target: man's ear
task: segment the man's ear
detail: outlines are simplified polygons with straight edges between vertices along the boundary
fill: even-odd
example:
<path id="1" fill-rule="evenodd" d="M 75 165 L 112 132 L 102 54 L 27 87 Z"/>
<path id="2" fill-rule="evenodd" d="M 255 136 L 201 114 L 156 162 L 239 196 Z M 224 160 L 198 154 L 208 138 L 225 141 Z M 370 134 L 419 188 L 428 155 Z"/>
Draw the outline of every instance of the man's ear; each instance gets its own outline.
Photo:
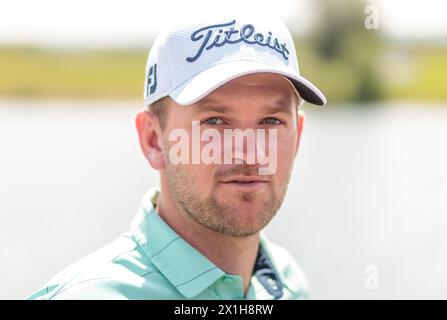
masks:
<path id="1" fill-rule="evenodd" d="M 158 141 L 162 141 L 161 136 L 161 130 L 158 118 L 152 113 L 146 110 L 144 110 L 137 113 L 135 120 L 135 124 L 138 132 L 140 147 L 144 155 L 152 167 L 157 170 L 161 170 L 165 168 L 164 158 L 163 154 L 163 150 L 160 145 Z"/>
<path id="2" fill-rule="evenodd" d="M 299 148 L 300 140 L 301 142 L 302 131 L 304 123 L 305 115 L 303 110 L 299 109 L 297 113 L 297 137 L 295 149 L 295 158 L 296 156 Z"/>

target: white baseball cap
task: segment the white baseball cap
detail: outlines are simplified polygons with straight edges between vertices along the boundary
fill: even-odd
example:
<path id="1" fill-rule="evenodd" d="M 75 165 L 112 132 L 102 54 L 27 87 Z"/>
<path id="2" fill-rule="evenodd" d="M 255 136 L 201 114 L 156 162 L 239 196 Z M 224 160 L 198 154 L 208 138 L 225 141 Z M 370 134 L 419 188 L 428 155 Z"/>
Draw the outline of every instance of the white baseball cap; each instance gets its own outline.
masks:
<path id="1" fill-rule="evenodd" d="M 231 80 L 244 75 L 263 72 L 280 74 L 288 79 L 302 98 L 311 104 L 322 105 L 326 104 L 326 99 L 322 92 L 309 81 L 300 75 L 294 42 L 289 30 L 281 20 L 273 16 L 264 14 L 246 15 L 240 15 L 235 16 L 209 19 L 200 22 L 180 24 L 162 31 L 157 37 L 154 42 L 147 59 L 144 92 L 144 101 L 147 106 L 168 95 L 177 103 L 181 105 L 187 105 L 195 103 L 213 91 Z"/>

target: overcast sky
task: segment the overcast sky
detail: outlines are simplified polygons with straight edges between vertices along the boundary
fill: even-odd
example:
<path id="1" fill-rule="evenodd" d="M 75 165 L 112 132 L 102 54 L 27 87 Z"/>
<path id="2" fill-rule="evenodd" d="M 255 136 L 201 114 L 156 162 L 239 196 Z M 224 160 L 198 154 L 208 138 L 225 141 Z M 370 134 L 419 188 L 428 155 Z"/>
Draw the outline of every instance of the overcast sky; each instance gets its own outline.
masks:
<path id="1" fill-rule="evenodd" d="M 288 26 L 298 32 L 305 32 L 315 22 L 315 4 L 310 0 L 228 0 L 222 1 L 186 0 L 182 1 L 164 0 L 160 1 L 148 0 L 130 0 L 124 1 L 106 0 L 1 0 L 0 16 L 0 44 L 29 44 L 65 46 L 89 45 L 110 46 L 147 46 L 167 21 L 190 20 L 199 16 L 208 5 L 215 11 L 255 10 L 272 12 L 285 20 Z M 369 2 L 378 6 L 381 30 L 390 36 L 405 39 L 414 39 L 447 38 L 447 0 L 372 0 Z"/>

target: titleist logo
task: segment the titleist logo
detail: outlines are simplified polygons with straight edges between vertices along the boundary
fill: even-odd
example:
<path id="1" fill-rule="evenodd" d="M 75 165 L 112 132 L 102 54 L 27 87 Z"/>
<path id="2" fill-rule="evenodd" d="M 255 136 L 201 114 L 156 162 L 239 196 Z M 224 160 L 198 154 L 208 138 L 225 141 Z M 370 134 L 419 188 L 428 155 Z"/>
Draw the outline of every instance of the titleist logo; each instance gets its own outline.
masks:
<path id="1" fill-rule="evenodd" d="M 279 43 L 278 39 L 273 37 L 271 32 L 269 31 L 267 35 L 256 31 L 254 26 L 251 24 L 247 24 L 243 26 L 238 30 L 234 28 L 236 21 L 234 20 L 231 22 L 206 26 L 197 30 L 192 33 L 191 38 L 192 41 L 201 41 L 200 46 L 197 52 L 194 56 L 185 58 L 189 62 L 194 62 L 201 56 L 204 50 L 210 50 L 216 47 L 221 47 L 227 44 L 234 44 L 242 41 L 250 45 L 254 45 L 265 46 L 280 53 L 288 61 L 289 50 L 286 47 L 286 43 Z"/>

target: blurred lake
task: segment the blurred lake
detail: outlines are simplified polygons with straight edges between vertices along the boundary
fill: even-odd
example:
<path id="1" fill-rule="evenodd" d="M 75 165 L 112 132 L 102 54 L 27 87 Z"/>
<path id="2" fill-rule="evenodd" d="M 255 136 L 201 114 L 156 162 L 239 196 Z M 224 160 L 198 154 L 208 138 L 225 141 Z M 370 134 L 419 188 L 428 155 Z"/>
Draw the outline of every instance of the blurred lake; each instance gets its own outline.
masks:
<path id="1" fill-rule="evenodd" d="M 315 107 L 305 104 L 306 119 L 300 149 L 286 199 L 279 213 L 267 228 L 267 233 L 272 240 L 287 247 L 301 264 L 309 280 L 313 299 L 368 299 L 447 298 L 447 105 L 434 105 L 395 103 L 353 107 Z M 157 173 L 149 167 L 139 149 L 133 117 L 143 104 L 139 102 L 72 102 L 50 101 L 45 102 L 2 100 L 0 104 L 0 268 L 0 299 L 22 299 L 43 285 L 61 269 L 109 242 L 127 230 L 145 191 L 158 183 Z M 370 271 L 374 270 L 376 287 L 368 286 Z"/>

